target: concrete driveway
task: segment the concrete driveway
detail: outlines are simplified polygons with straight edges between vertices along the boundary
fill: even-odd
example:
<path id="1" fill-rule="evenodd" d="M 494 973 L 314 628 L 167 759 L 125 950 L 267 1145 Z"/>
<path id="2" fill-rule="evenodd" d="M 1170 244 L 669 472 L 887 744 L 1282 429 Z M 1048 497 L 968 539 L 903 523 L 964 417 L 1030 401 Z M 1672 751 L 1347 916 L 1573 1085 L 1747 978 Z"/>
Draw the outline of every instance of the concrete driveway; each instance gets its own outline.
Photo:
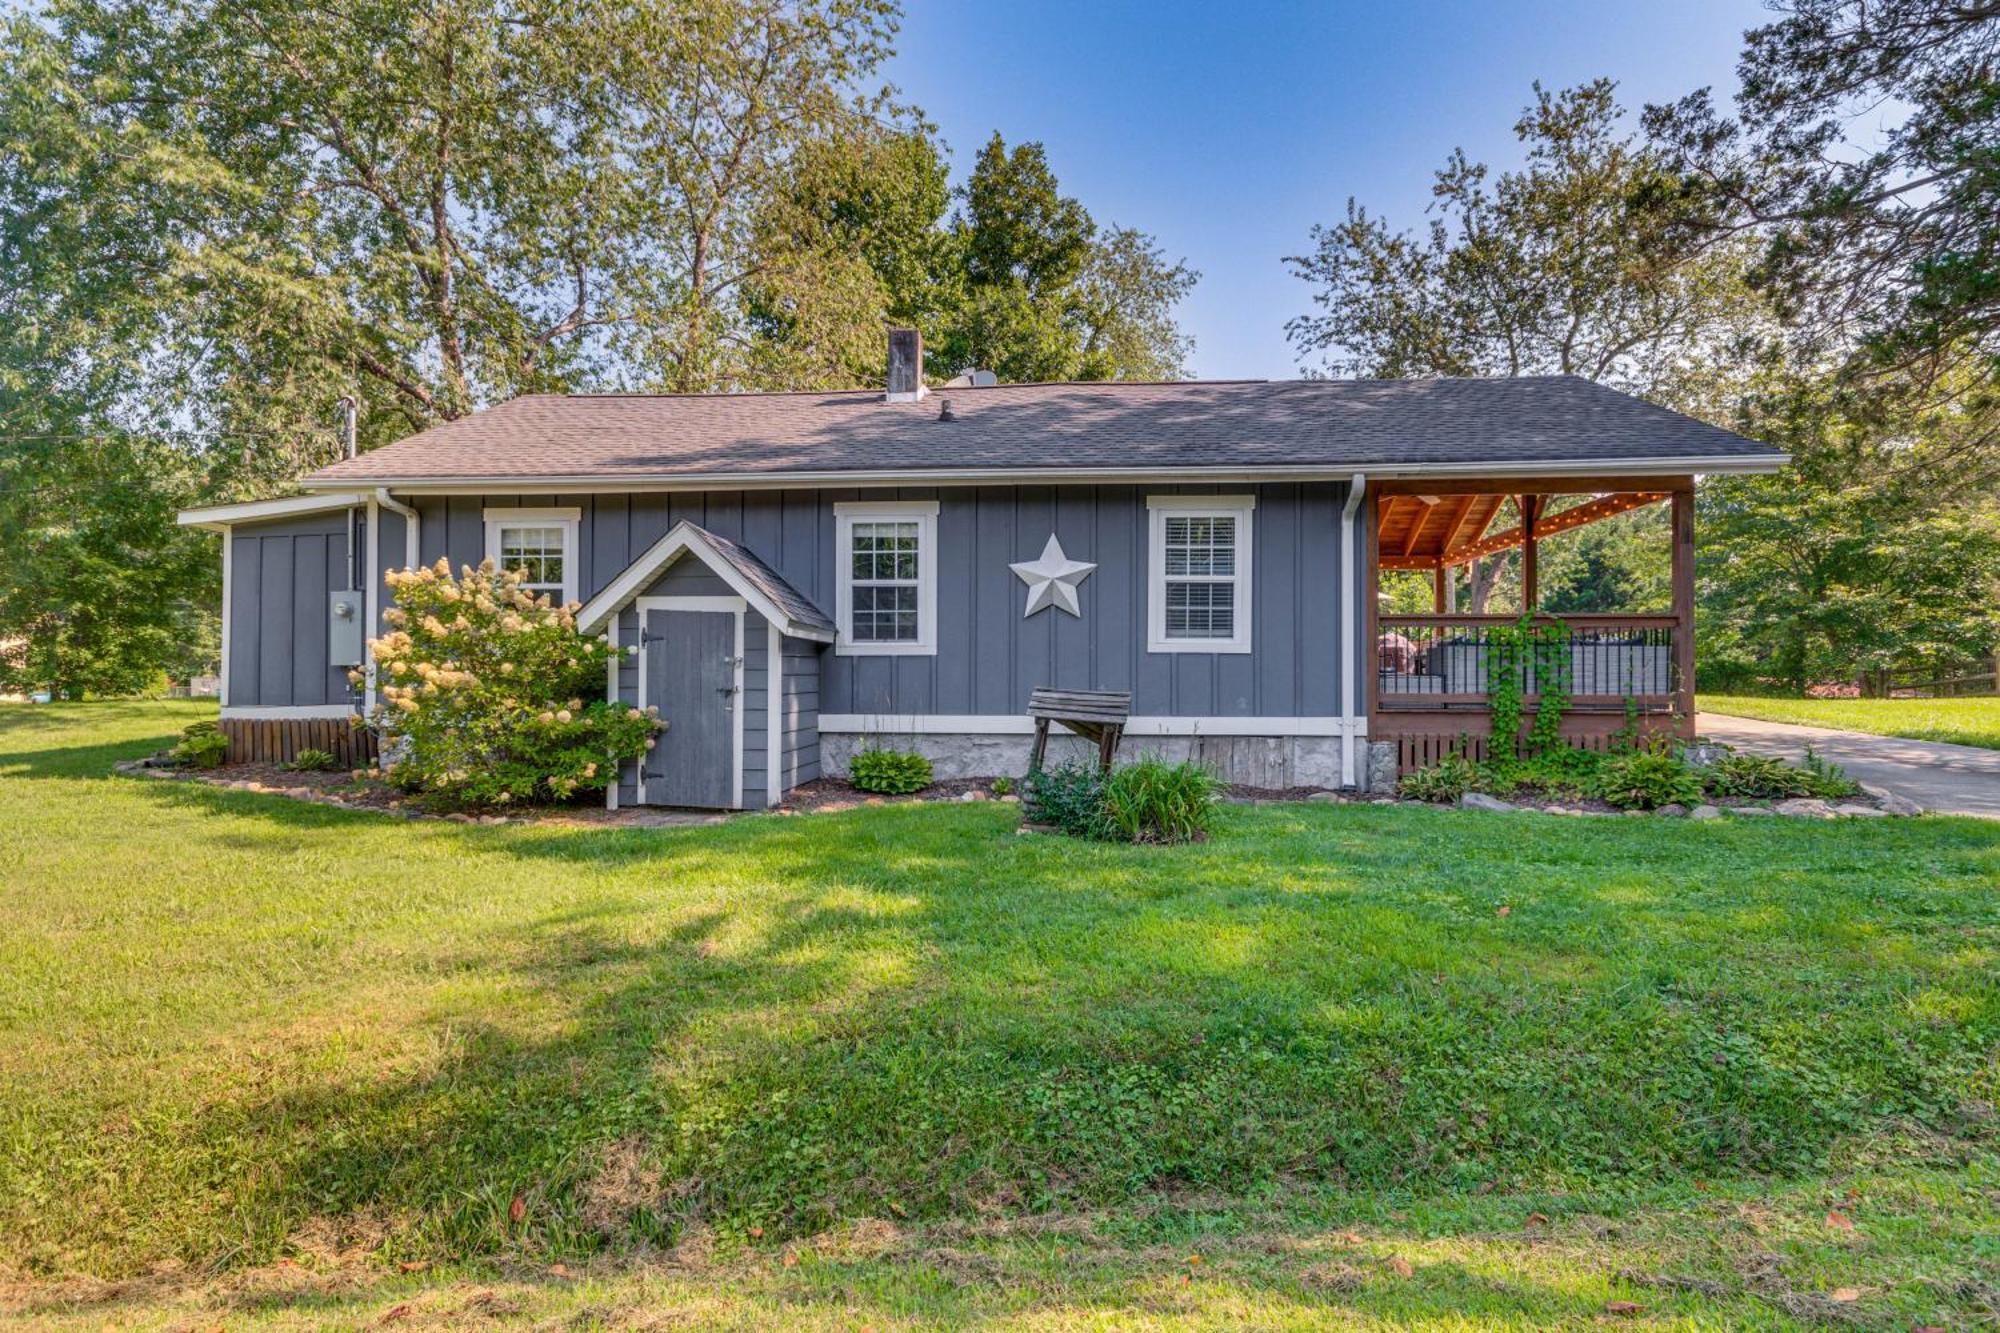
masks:
<path id="1" fill-rule="evenodd" d="M 1817 753 L 1843 767 L 1853 778 L 1912 799 L 1931 812 L 2000 819 L 2000 750 L 1930 742 L 1703 713 L 1697 717 L 1698 736 L 1725 742 L 1741 750 L 1797 760 L 1809 742 Z"/>

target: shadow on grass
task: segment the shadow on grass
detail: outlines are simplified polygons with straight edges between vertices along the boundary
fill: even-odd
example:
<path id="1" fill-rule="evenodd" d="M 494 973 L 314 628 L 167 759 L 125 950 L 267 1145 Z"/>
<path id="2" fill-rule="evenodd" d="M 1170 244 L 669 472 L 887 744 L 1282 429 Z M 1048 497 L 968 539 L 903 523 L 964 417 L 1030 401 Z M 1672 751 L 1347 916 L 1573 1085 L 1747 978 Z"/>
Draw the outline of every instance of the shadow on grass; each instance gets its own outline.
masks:
<path id="1" fill-rule="evenodd" d="M 172 746 L 181 728 L 212 711 L 197 706 L 149 701 L 125 701 L 88 705 L 46 705 L 0 704 L 0 778 L 85 779 L 108 776 L 116 762 L 144 757 Z M 103 723 L 103 729 L 127 733 L 117 740 L 79 744 L 69 741 L 80 718 Z M 64 743 L 46 747 L 16 748 L 50 734 L 66 738 Z"/>
<path id="2" fill-rule="evenodd" d="M 814 1234 L 853 1218 L 945 1219 L 1110 1207 L 1205 1191 L 1239 1198 L 1302 1184 L 1358 1192 L 1529 1188 L 1823 1171 L 1845 1145 L 1912 1123 L 1953 1152 L 1992 1136 L 1959 1114 L 1979 1085 L 1996 1000 L 1964 936 L 1992 942 L 1994 841 L 1885 829 L 1696 829 L 1669 840 L 1620 822 L 1519 822 L 1387 809 L 1270 808 L 1229 812 L 1215 842 L 1187 849 L 1101 847 L 1015 834 L 1007 807 L 893 807 L 674 830 L 422 827 L 425 844 L 451 843 L 454 872 L 475 878 L 489 861 L 582 879 L 561 906 L 452 941 L 437 971 L 481 978 L 491 1013 L 441 998 L 423 1022 L 439 1036 L 436 1058 L 270 1084 L 198 1108 L 177 1148 L 200 1163 L 220 1230 L 193 1261 L 264 1262 L 284 1254 L 313 1219 L 384 1218 L 383 1259 L 539 1262 L 717 1233 L 726 1242 Z M 146 783 L 153 800 L 231 819 L 201 836 L 248 849 L 339 833 L 371 815 L 180 784 Z M 1965 1017 L 1945 1025 L 1907 1009 L 1914 988 L 1947 993 Z"/>

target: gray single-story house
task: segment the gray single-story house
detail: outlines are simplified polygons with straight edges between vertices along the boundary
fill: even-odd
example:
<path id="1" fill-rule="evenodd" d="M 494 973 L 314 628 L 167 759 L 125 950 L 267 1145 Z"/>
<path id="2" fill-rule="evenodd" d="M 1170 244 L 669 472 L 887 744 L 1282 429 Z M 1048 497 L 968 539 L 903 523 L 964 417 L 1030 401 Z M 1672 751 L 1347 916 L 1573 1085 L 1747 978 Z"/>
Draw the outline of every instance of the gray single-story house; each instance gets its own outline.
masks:
<path id="1" fill-rule="evenodd" d="M 1654 725 L 1684 729 L 1692 721 L 1692 486 L 1696 474 L 1775 471 L 1785 456 L 1764 445 L 1576 377 L 1359 381 L 993 384 L 985 375 L 925 388 L 915 333 L 893 331 L 888 390 L 749 394 L 523 396 L 310 474 L 293 497 L 187 511 L 181 522 L 221 531 L 224 575 L 223 725 L 249 752 L 277 758 L 306 743 L 337 748 L 373 690 L 348 683 L 392 598 L 384 573 L 445 558 L 455 566 L 494 557 L 631 649 L 607 688 L 617 699 L 659 707 L 671 725 L 652 757 L 621 775 L 612 802 L 761 809 L 876 743 L 923 750 L 944 777 L 1020 772 L 1031 736 L 1027 697 L 1037 685 L 1132 692 L 1124 751 L 1198 757 L 1232 780 L 1265 787 L 1367 788 L 1486 728 L 1482 634 L 1515 617 L 1458 615 L 1458 571 L 1474 558 L 1521 546 L 1528 603 L 1534 605 L 1537 543 L 1578 525 L 1656 501 L 1673 505 L 1674 607 L 1570 618 L 1575 681 L 1566 727 L 1581 744 L 1610 734 L 1635 706 Z M 1426 615 L 1391 615 L 1377 607 L 1382 569 L 1428 570 L 1436 599 Z M 1519 517 L 1505 532 L 1488 532 L 1509 496 Z"/>

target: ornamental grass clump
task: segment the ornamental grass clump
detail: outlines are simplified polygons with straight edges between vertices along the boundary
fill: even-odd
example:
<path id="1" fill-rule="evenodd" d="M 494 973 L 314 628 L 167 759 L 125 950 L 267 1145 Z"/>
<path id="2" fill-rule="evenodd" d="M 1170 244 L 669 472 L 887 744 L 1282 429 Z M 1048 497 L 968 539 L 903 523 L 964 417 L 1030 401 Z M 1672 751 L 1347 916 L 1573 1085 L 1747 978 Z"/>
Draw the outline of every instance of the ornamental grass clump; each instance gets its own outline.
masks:
<path id="1" fill-rule="evenodd" d="M 1149 755 L 1135 763 L 1115 768 L 1103 785 L 1102 814 L 1111 838 L 1140 843 L 1183 843 L 1206 839 L 1211 826 L 1223 784 L 1211 771 L 1193 762 L 1171 763 Z"/>
<path id="2" fill-rule="evenodd" d="M 1074 762 L 1030 771 L 1024 782 L 1029 817 L 1075 837 L 1143 843 L 1182 843 L 1206 839 L 1212 825 L 1223 784 L 1212 772 L 1195 763 L 1171 764 L 1152 756 L 1103 774 L 1095 765 Z"/>
<path id="3" fill-rule="evenodd" d="M 442 558 L 434 566 L 387 573 L 399 605 L 383 615 L 391 631 L 370 643 L 381 701 L 369 719 L 395 759 L 387 774 L 400 787 L 450 804 L 480 806 L 568 799 L 582 791 L 601 790 L 615 780 L 620 767 L 656 746 L 657 709 L 641 710 L 588 697 L 602 691 L 608 664 L 619 652 L 609 640 L 578 632 L 574 605 L 557 605 L 523 587 L 520 572 L 497 570 L 490 560 L 454 574 Z"/>

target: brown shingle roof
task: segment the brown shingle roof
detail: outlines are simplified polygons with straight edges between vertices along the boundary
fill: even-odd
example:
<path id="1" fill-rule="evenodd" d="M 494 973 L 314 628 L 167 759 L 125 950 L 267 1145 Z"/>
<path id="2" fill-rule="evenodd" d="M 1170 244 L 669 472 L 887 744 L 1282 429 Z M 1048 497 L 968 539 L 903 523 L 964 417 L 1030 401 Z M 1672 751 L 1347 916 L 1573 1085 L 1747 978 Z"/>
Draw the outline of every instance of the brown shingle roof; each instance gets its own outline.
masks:
<path id="1" fill-rule="evenodd" d="M 401 482 L 663 479 L 903 471 L 941 473 L 1020 469 L 1359 468 L 1414 464 L 1650 463 L 1657 460 L 1724 459 L 1774 467 L 1784 456 L 1767 446 L 1580 378 L 1036 384 L 937 390 L 917 404 L 888 404 L 878 391 L 678 396 L 524 396 L 322 470 L 307 479 L 310 485 Z M 947 400 L 955 420 L 938 420 Z"/>

